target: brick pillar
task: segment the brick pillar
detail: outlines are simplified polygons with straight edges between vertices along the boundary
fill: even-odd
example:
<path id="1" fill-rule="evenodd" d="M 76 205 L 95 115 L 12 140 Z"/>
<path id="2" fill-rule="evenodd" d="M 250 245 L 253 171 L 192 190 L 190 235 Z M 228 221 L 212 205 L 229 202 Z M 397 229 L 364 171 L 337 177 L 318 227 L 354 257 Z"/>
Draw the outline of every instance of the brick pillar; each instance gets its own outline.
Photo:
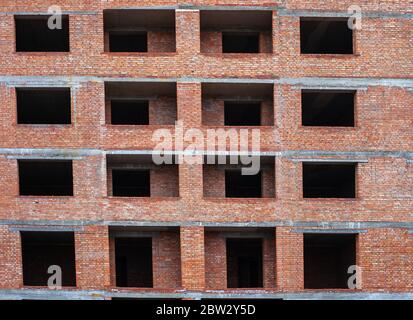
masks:
<path id="1" fill-rule="evenodd" d="M 302 201 L 302 163 L 298 162 L 294 162 L 290 159 L 277 157 L 275 161 L 275 169 L 276 177 L 275 181 L 276 187 L 275 186 L 276 194 L 277 198 L 292 201 Z"/>
<path id="2" fill-rule="evenodd" d="M 21 251 L 21 245 L 20 236 L 19 232 L 15 231 L 10 231 L 8 226 L 0 226 L 0 289 L 20 288 L 23 284 L 22 270 Z"/>
<path id="3" fill-rule="evenodd" d="M 75 232 L 76 267 L 76 273 L 77 287 L 81 289 L 104 289 L 110 285 L 110 269 L 109 246 L 109 241 L 108 226 L 86 226 L 83 231 Z"/>
<path id="4" fill-rule="evenodd" d="M 272 14 L 272 52 L 275 53 L 279 54 L 280 52 L 280 41 L 281 37 L 280 28 L 279 24 L 280 24 L 278 13 L 277 11 L 273 11 Z"/>
<path id="5" fill-rule="evenodd" d="M 2 18 L 0 22 L 0 51 L 3 55 L 8 54 L 12 55 L 15 51 L 16 48 L 15 43 L 15 36 L 14 38 L 15 30 L 15 25 L 13 12 L 8 14 L 2 15 Z"/>
<path id="6" fill-rule="evenodd" d="M 205 262 L 204 239 L 204 227 L 180 227 L 181 267 L 181 283 L 183 288 L 189 290 L 205 290 Z"/>
<path id="7" fill-rule="evenodd" d="M 276 284 L 275 273 L 276 275 L 275 260 L 275 242 L 273 237 L 269 238 L 264 238 L 263 243 L 263 284 L 264 288 L 274 288 Z M 275 230 L 274 233 L 275 235 Z"/>
<path id="8" fill-rule="evenodd" d="M 183 82 L 177 84 L 177 96 L 178 120 L 182 121 L 183 129 L 181 134 L 177 133 L 176 141 L 178 141 L 180 135 L 182 138 L 182 142 L 176 145 L 176 150 L 184 150 L 185 148 L 193 143 L 200 142 L 199 149 L 203 149 L 203 137 L 197 138 L 193 136 L 189 136 L 191 128 L 195 129 L 200 127 L 202 119 L 201 104 L 201 83 Z M 180 197 L 199 201 L 198 200 L 202 198 L 203 194 L 202 167 L 202 157 L 186 156 L 180 160 L 182 160 L 179 166 L 179 189 Z"/>
<path id="9" fill-rule="evenodd" d="M 116 287 L 116 260 L 115 243 L 115 239 L 112 235 L 112 237 L 109 237 L 109 251 L 110 271 L 110 286 L 115 287 Z"/>
<path id="10" fill-rule="evenodd" d="M 202 123 L 202 90 L 201 83 L 197 82 L 177 82 L 177 119 L 183 121 L 184 127 L 200 127 Z"/>
<path id="11" fill-rule="evenodd" d="M 70 14 L 69 22 L 70 34 L 70 51 L 78 53 L 84 56 L 94 56 L 97 54 L 101 54 L 104 50 L 105 41 L 103 41 L 104 37 L 104 33 L 103 12 L 101 11 L 100 13 L 92 15 L 82 15 Z"/>
<path id="12" fill-rule="evenodd" d="M 176 51 L 179 53 L 196 54 L 200 52 L 200 14 L 199 10 L 177 9 L 176 12 Z"/>
<path id="13" fill-rule="evenodd" d="M 291 232 L 291 228 L 277 227 L 276 230 L 276 276 L 277 288 L 282 291 L 296 291 L 304 289 L 304 257 L 303 234 Z"/>

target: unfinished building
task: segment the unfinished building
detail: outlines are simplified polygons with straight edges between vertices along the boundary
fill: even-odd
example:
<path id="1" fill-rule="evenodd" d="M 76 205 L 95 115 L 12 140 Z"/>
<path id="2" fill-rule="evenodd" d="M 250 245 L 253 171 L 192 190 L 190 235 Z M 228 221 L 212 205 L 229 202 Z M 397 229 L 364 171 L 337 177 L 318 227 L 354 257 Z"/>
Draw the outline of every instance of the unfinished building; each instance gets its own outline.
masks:
<path id="1" fill-rule="evenodd" d="M 62 11 L 60 28 L 51 28 L 49 22 L 57 23 L 46 1 L 1 1 L 0 10 L 0 299 L 206 299 L 231 298 L 300 299 L 413 299 L 413 93 L 412 4 L 401 1 L 388 2 L 386 7 L 372 1 L 362 3 L 362 27 L 349 28 L 349 1 L 256 0 L 253 6 L 236 1 L 133 1 L 59 1 Z M 166 146 L 159 155 L 155 152 L 159 144 Z"/>

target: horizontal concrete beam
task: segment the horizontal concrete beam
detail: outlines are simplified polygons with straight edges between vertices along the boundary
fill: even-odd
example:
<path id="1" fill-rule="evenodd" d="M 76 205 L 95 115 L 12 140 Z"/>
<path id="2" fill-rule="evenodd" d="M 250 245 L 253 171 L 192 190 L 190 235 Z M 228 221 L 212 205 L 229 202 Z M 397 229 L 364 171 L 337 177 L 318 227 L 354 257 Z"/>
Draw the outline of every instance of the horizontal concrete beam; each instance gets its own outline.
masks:
<path id="1" fill-rule="evenodd" d="M 64 232 L 81 232 L 85 229 L 84 228 L 79 226 L 55 226 L 45 225 L 43 226 L 11 226 L 10 225 L 9 230 L 13 232 Z"/>
<path id="2" fill-rule="evenodd" d="M 366 233 L 367 231 L 365 228 L 364 230 L 358 229 L 295 229 L 291 231 L 297 233 L 308 233 L 327 234 L 353 234 Z"/>
<path id="3" fill-rule="evenodd" d="M 318 163 L 323 162 L 332 163 L 330 162 L 337 163 L 368 163 L 368 160 L 366 159 L 326 159 L 318 158 L 320 159 L 308 158 L 291 158 L 290 160 L 294 162 L 316 162 Z"/>
<path id="4" fill-rule="evenodd" d="M 249 228 L 273 228 L 277 227 L 308 228 L 319 228 L 323 229 L 327 228 L 352 230 L 384 228 L 403 228 L 413 230 L 413 221 L 398 222 L 390 221 L 303 221 L 281 220 L 262 222 L 249 221 L 243 222 L 229 222 L 197 221 L 135 221 L 91 220 L 6 220 L 0 220 L 0 225 L 6 225 L 14 227 L 27 226 L 68 226 L 73 227 L 80 226 L 103 225 L 117 227 L 170 227 L 193 226 L 232 228 Z"/>
<path id="5" fill-rule="evenodd" d="M 124 78 L 97 76 L 25 76 L 3 75 L 0 78 L 0 83 L 5 83 L 10 86 L 26 87 L 39 86 L 49 86 L 53 87 L 68 86 L 78 86 L 85 82 L 189 82 L 212 83 L 236 83 L 277 84 L 290 85 L 302 88 L 311 88 L 318 87 L 347 89 L 360 89 L 364 90 L 370 86 L 400 87 L 405 88 L 413 88 L 413 79 L 407 78 L 337 78 L 313 77 L 256 79 L 244 78 L 198 78 L 188 77 L 166 78 Z"/>
<path id="6" fill-rule="evenodd" d="M 34 12 L 20 11 L 11 11 L 7 12 L 0 12 L 0 15 L 49 15 L 51 14 L 46 11 L 38 11 Z M 62 10 L 62 14 L 65 15 L 95 15 L 99 14 L 99 11 L 68 11 Z"/>
<path id="7" fill-rule="evenodd" d="M 312 291 L 289 293 L 275 292 L 271 292 L 259 290 L 239 290 L 239 292 L 212 291 L 202 292 L 195 292 L 179 290 L 168 293 L 155 291 L 149 292 L 96 291 L 80 290 L 59 290 L 37 289 L 16 289 L 12 290 L 0 290 L 0 300 L 19 300 L 23 299 L 46 300 L 102 300 L 114 298 L 130 298 L 143 299 L 141 298 L 163 299 L 167 298 L 172 299 L 249 299 L 274 299 L 297 300 L 413 300 L 413 292 L 399 292 L 395 293 L 385 292 L 319 292 L 310 292 Z"/>
<path id="8" fill-rule="evenodd" d="M 312 17 L 335 18 L 337 17 L 346 18 L 350 17 L 353 13 L 349 13 L 345 11 L 326 11 L 304 10 L 293 10 L 281 8 L 278 11 L 279 16 L 307 17 Z M 391 19 L 413 19 L 413 14 L 409 13 L 396 12 L 380 11 L 372 11 L 362 10 L 361 12 L 362 18 L 368 18 Z"/>
<path id="9" fill-rule="evenodd" d="M 194 151 L 179 151 L 167 150 L 163 152 L 166 155 L 202 155 L 206 156 L 210 155 L 235 156 L 250 156 L 290 158 L 296 161 L 338 161 L 342 162 L 347 160 L 358 162 L 366 162 L 370 158 L 405 158 L 409 163 L 413 161 L 413 151 L 332 151 L 310 150 L 296 150 L 274 151 L 254 151 L 248 152 L 240 151 L 208 151 L 202 150 Z M 152 150 L 108 150 L 77 148 L 79 149 L 67 148 L 0 148 L 0 155 L 4 155 L 10 159 L 45 159 L 49 158 L 58 159 L 79 159 L 86 156 L 107 155 L 149 155 L 158 154 Z M 328 157 L 331 159 L 323 159 L 320 157 Z"/>

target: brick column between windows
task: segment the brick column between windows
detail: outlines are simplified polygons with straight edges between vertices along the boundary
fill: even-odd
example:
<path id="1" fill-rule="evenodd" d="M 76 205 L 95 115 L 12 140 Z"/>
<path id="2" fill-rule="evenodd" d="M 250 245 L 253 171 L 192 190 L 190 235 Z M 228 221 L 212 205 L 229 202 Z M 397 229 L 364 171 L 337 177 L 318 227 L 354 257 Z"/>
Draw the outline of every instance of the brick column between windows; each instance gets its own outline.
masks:
<path id="1" fill-rule="evenodd" d="M 110 286 L 110 269 L 109 246 L 109 241 L 108 226 L 86 226 L 84 230 L 79 232 L 75 232 L 76 273 L 76 284 L 79 289 L 98 289 L 102 290 Z"/>
<path id="2" fill-rule="evenodd" d="M 2 289 L 15 288 L 20 288 L 23 284 L 22 267 L 21 252 L 21 246 L 20 235 L 18 231 L 10 231 L 9 226 L 0 226 L 0 288 Z"/>
<path id="3" fill-rule="evenodd" d="M 205 290 L 205 262 L 204 239 L 204 227 L 180 227 L 181 255 L 181 266 L 182 288 L 189 290 Z"/>
<path id="4" fill-rule="evenodd" d="M 296 291 L 304 289 L 304 253 L 303 234 L 291 232 L 291 228 L 277 227 L 276 230 L 276 276 L 277 288 L 282 291 Z"/>
<path id="5" fill-rule="evenodd" d="M 196 54 L 200 52 L 200 10 L 178 9 L 176 12 L 176 49 L 177 53 Z"/>

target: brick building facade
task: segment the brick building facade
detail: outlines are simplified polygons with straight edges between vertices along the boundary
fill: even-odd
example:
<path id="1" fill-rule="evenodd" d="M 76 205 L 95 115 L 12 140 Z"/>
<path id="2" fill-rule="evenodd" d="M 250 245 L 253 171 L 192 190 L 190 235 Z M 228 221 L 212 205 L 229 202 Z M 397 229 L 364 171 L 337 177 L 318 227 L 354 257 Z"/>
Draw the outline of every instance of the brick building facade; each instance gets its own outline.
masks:
<path id="1" fill-rule="evenodd" d="M 95 0 L 83 1 L 1 1 L 0 10 L 0 299 L 222 298 L 413 298 L 413 4 L 408 1 L 358 1 L 362 11 L 362 27 L 355 30 L 340 28 L 347 21 L 352 1 L 311 0 L 237 1 L 228 0 L 170 1 Z M 240 178 L 237 164 L 205 164 L 185 162 L 157 165 L 151 160 L 159 128 L 173 131 L 173 141 L 179 141 L 175 121 L 181 122 L 183 131 L 196 128 L 206 138 L 209 129 L 260 130 L 260 149 L 248 153 L 262 164 L 258 178 Z M 50 5 L 60 6 L 64 15 L 59 35 L 42 33 Z M 57 291 L 47 288 L 47 266 L 58 264 L 63 270 L 63 287 Z M 347 287 L 348 267 L 356 264 L 361 270 L 361 284 L 351 290 Z M 194 157 L 200 161 L 218 154 L 204 148 Z M 188 154 L 189 140 L 170 151 L 174 154 Z M 332 100 L 344 110 L 338 118 L 330 108 Z M 224 155 L 238 157 L 242 153 L 228 149 Z M 349 36 L 350 47 L 342 47 Z M 249 151 L 254 143 L 248 140 Z"/>

